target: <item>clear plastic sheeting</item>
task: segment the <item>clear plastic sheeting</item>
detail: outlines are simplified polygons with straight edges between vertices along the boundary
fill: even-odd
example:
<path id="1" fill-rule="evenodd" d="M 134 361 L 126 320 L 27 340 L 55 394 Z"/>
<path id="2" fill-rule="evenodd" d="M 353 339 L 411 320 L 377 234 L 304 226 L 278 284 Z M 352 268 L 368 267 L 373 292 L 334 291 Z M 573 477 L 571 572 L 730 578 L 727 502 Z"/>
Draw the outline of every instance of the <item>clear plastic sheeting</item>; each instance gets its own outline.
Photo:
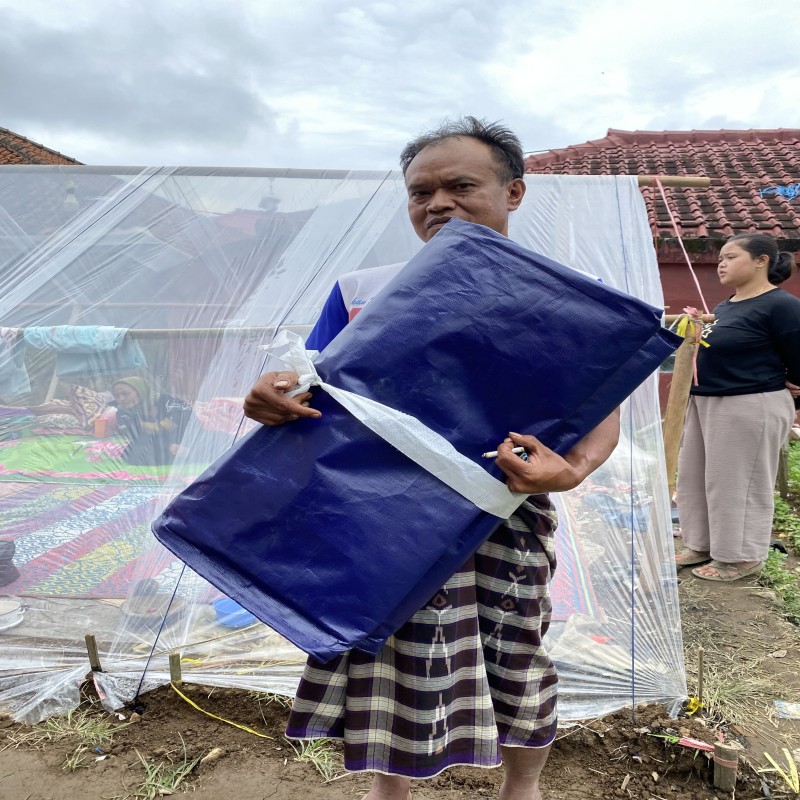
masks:
<path id="1" fill-rule="evenodd" d="M 611 458 L 574 491 L 552 495 L 559 515 L 558 566 L 552 589 L 554 614 L 546 642 L 559 671 L 559 709 L 561 721 L 594 717 L 639 702 L 663 702 L 675 710 L 687 694 L 671 522 L 657 391 L 656 373 L 621 406 L 621 440 Z M 657 306 L 664 306 L 657 264 L 643 201 L 635 177 L 527 176 L 528 189 L 521 210 L 512 218 L 510 237 L 557 261 L 600 277 L 605 283 Z"/>
<path id="2" fill-rule="evenodd" d="M 335 279 L 346 271 L 402 261 L 421 247 L 406 218 L 404 186 L 400 173 L 275 170 L 208 170 L 177 168 L 1 167 L 0 177 L 0 705 L 30 723 L 77 706 L 80 685 L 91 670 L 84 635 L 94 635 L 102 668 L 92 678 L 109 708 L 169 681 L 169 654 L 180 653 L 183 681 L 292 694 L 306 657 L 252 616 L 225 608 L 225 597 L 155 543 L 148 527 L 169 500 L 251 427 L 241 412 L 242 399 L 265 366 L 265 348 L 281 328 L 306 335 Z M 686 694 L 675 571 L 671 560 L 671 527 L 654 375 L 622 408 L 622 439 L 612 459 L 580 488 L 559 496 L 559 567 L 553 587 L 554 620 L 547 640 L 560 671 L 560 717 L 566 721 L 589 717 L 639 701 L 679 702 Z M 529 175 L 527 198 L 512 219 L 511 238 L 557 261 L 584 270 L 657 306 L 663 301 L 643 202 L 634 179 Z"/>

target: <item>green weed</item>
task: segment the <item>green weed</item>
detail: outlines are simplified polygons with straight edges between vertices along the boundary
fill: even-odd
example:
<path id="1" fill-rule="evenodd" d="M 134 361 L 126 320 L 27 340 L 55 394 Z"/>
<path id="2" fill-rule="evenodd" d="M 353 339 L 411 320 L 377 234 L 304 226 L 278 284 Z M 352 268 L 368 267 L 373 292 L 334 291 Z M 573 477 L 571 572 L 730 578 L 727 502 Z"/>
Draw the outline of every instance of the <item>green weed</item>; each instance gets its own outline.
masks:
<path id="1" fill-rule="evenodd" d="M 785 568 L 786 555 L 775 550 L 771 549 L 758 580 L 760 584 L 775 591 L 782 601 L 782 613 L 793 623 L 800 624 L 800 585 L 798 585 L 798 576 Z"/>
<path id="2" fill-rule="evenodd" d="M 15 746 L 24 745 L 37 747 L 47 742 L 57 742 L 72 738 L 79 740 L 80 744 L 88 749 L 102 748 L 111 744 L 114 733 L 122 729 L 128 725 L 113 725 L 106 717 L 98 716 L 82 709 L 69 711 L 66 716 L 50 718 L 28 729 L 15 732 L 7 737 Z"/>
<path id="3" fill-rule="evenodd" d="M 342 757 L 333 747 L 330 741 L 325 739 L 306 740 L 294 742 L 286 740 L 295 752 L 295 761 L 309 763 L 318 771 L 327 782 L 334 779 L 343 771 Z"/>
<path id="4" fill-rule="evenodd" d="M 786 545 L 788 549 L 795 553 L 800 554 L 800 517 L 789 503 L 776 495 L 775 502 L 775 508 L 773 520 L 773 532 L 779 535 Z"/>
<path id="5" fill-rule="evenodd" d="M 99 748 L 105 749 L 111 745 L 114 734 L 128 725 L 115 725 L 107 718 L 85 709 L 78 709 L 68 712 L 66 716 L 50 718 L 28 729 L 21 729 L 9 734 L 8 739 L 15 748 L 21 745 L 38 748 L 48 743 L 72 740 L 78 742 L 75 749 L 62 764 L 63 771 L 70 772 L 88 766 L 86 760 L 90 753 Z"/>
<path id="6" fill-rule="evenodd" d="M 153 763 L 148 761 L 137 751 L 137 755 L 145 771 L 145 780 L 137 787 L 125 797 L 140 800 L 154 800 L 159 797 L 174 794 L 179 786 L 191 773 L 200 761 L 201 756 L 191 760 L 189 759 L 184 740 L 181 736 L 181 741 L 183 748 L 183 760 L 176 764 L 169 764 L 162 762 Z"/>
<path id="7" fill-rule="evenodd" d="M 62 764 L 62 769 L 66 772 L 73 772 L 79 769 L 88 767 L 88 764 L 86 760 L 88 753 L 86 746 L 80 745 L 74 752 L 67 756 Z"/>
<path id="8" fill-rule="evenodd" d="M 290 709 L 292 705 L 292 698 L 288 696 L 271 692 L 257 692 L 254 697 L 259 704 L 268 705 L 275 705 L 284 709 Z"/>

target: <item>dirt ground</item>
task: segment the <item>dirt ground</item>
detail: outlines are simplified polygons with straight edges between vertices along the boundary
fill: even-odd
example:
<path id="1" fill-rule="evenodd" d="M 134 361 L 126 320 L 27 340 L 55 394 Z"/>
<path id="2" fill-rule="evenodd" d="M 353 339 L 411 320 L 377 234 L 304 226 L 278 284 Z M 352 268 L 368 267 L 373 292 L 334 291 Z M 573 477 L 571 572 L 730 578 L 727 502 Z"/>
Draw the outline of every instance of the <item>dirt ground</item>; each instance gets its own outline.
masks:
<path id="1" fill-rule="evenodd" d="M 800 701 L 800 629 L 781 618 L 773 594 L 758 587 L 754 579 L 728 585 L 699 581 L 685 570 L 680 587 L 690 692 L 697 691 L 697 652 L 704 647 L 704 681 L 711 710 L 702 717 L 670 719 L 659 706 L 640 707 L 562 730 L 547 765 L 542 785 L 545 800 L 632 798 L 646 800 L 731 798 L 798 797 L 778 774 L 756 772 L 768 765 L 765 752 L 786 768 L 785 746 L 800 763 L 800 721 L 776 718 L 773 700 Z M 158 796 L 142 789 L 147 769 L 178 764 L 190 760 L 213 752 L 211 759 L 195 767 L 175 794 L 188 793 L 197 800 L 359 800 L 369 783 L 366 775 L 345 775 L 327 783 L 311 763 L 296 761 L 297 753 L 282 736 L 287 710 L 280 700 L 241 691 L 185 686 L 185 693 L 207 711 L 273 737 L 263 739 L 199 713 L 167 686 L 145 696 L 140 720 L 117 731 L 110 747 L 82 754 L 79 768 L 67 772 L 63 764 L 75 751 L 75 740 L 34 747 L 14 744 L 13 738 L 26 730 L 7 719 L 0 719 L 0 799 L 5 800 L 85 800 Z M 414 800 L 455 800 L 459 798 L 497 798 L 503 771 L 457 768 L 414 787 Z M 654 734 L 689 736 L 712 744 L 720 734 L 743 745 L 739 781 L 734 795 L 712 789 L 713 766 L 704 752 L 665 741 Z M 724 721 L 716 709 L 721 705 L 728 713 Z"/>

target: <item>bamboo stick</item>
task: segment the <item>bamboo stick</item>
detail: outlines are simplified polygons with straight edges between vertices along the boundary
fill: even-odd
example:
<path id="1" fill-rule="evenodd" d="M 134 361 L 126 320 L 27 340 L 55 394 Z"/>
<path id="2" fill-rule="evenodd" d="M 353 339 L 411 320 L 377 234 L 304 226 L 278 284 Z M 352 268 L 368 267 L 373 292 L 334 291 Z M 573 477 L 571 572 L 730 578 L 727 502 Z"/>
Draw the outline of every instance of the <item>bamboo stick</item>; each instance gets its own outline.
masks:
<path id="1" fill-rule="evenodd" d="M 231 308 L 238 309 L 242 304 L 241 300 L 237 302 L 221 303 L 203 303 L 201 307 L 196 303 L 164 302 L 147 302 L 146 308 L 195 308 L 202 307 L 203 309 L 214 308 Z M 20 303 L 14 308 L 61 308 L 65 305 L 63 300 L 56 300 L 48 302 L 26 302 Z M 132 308 L 141 309 L 143 304 L 140 300 L 139 302 L 119 302 L 103 303 L 96 307 L 101 309 L 114 308 Z"/>
<path id="2" fill-rule="evenodd" d="M 236 336 L 243 335 L 272 333 L 280 329 L 295 331 L 302 334 L 312 330 L 313 324 L 286 324 L 279 326 L 250 327 L 188 328 L 161 328 L 157 329 L 135 328 L 128 329 L 126 336 L 133 338 L 186 337 Z M 11 329 L 20 331 L 25 329 L 19 328 Z"/>
<path id="3" fill-rule="evenodd" d="M 704 696 L 704 647 L 701 645 L 698 650 L 698 683 L 697 696 L 700 706 L 700 713 L 702 713 L 703 700 Z"/>
<path id="4" fill-rule="evenodd" d="M 782 499 L 788 500 L 789 486 L 788 441 L 786 441 L 781 448 L 779 456 L 777 477 L 776 484 L 777 489 Z"/>
<path id="5" fill-rule="evenodd" d="M 676 175 L 638 175 L 638 185 L 641 187 L 655 185 L 655 180 L 658 179 L 662 186 L 676 188 L 691 188 L 706 189 L 710 187 L 711 183 L 711 178 L 702 176 Z"/>
<path id="6" fill-rule="evenodd" d="M 678 322 L 681 318 L 686 316 L 685 312 L 680 314 L 668 314 L 664 316 L 665 325 L 670 326 Z M 698 318 L 704 323 L 713 322 L 715 318 L 713 314 L 701 314 Z"/>
<path id="7" fill-rule="evenodd" d="M 127 337 L 138 339 L 168 337 L 182 338 L 191 337 L 236 336 L 255 334 L 267 334 L 277 330 L 276 325 L 267 327 L 217 328 L 150 329 L 128 329 Z M 291 324 L 280 326 L 281 329 L 296 331 L 300 333 L 309 332 L 313 326 L 309 324 Z"/>
<path id="8" fill-rule="evenodd" d="M 684 341 L 676 352 L 675 362 L 663 426 L 663 434 L 669 494 L 672 498 L 676 485 L 678 456 L 686 409 L 693 376 L 693 364 L 694 348 L 698 346 L 696 342 L 694 325 L 687 325 Z"/>

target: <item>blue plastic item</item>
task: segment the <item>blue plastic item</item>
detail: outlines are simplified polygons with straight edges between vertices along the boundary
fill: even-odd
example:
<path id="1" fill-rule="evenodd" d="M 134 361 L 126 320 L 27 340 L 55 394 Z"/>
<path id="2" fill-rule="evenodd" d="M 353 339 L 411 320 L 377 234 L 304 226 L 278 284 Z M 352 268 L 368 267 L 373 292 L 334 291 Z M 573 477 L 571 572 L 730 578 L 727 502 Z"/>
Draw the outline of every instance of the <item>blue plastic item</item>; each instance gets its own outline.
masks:
<path id="1" fill-rule="evenodd" d="M 158 539 L 193 569 L 306 652 L 323 661 L 354 647 L 375 654 L 388 637 L 431 597 L 491 533 L 499 523 L 371 432 L 322 391 L 316 391 L 313 403 L 323 418 L 257 429 L 214 464 L 168 506 L 152 528 Z M 322 352 L 315 366 L 323 380 L 415 416 L 496 477 L 505 477 L 482 453 L 494 449 L 510 429 L 534 435 L 562 454 L 614 410 L 682 341 L 661 326 L 662 311 L 529 251 L 487 228 L 455 220 L 448 223 Z"/>
<path id="2" fill-rule="evenodd" d="M 245 627 L 258 621 L 254 615 L 245 609 L 235 601 L 229 598 L 219 598 L 211 604 L 217 615 L 217 620 L 222 626 L 234 628 Z"/>

